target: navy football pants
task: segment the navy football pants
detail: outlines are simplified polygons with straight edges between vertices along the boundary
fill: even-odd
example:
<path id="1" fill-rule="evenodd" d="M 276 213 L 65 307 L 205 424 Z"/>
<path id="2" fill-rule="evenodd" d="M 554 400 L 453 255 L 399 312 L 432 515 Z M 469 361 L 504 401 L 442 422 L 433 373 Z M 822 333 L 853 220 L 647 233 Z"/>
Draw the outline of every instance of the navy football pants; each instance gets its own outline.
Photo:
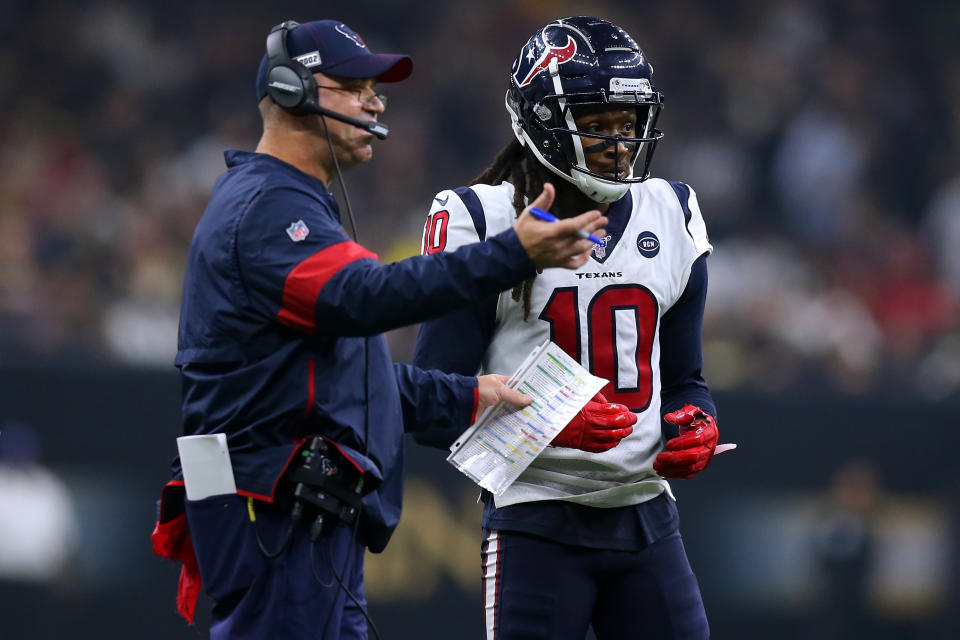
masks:
<path id="1" fill-rule="evenodd" d="M 482 553 L 486 640 L 584 640 L 591 624 L 598 640 L 701 640 L 709 637 L 709 629 L 697 581 L 690 566 L 678 531 L 639 552 L 596 549 L 567 545 L 523 533 L 484 530 Z"/>
<path id="2" fill-rule="evenodd" d="M 367 638 L 367 626 L 362 612 L 346 595 L 331 572 L 331 557 L 340 576 L 357 599 L 366 606 L 363 591 L 363 570 L 364 548 L 352 537 L 350 529 L 340 525 L 314 543 L 313 558 L 310 552 L 311 544 L 305 527 L 297 525 L 287 549 L 276 558 L 267 558 L 257 543 L 255 530 L 268 552 L 279 549 L 290 525 L 287 512 L 262 502 L 255 502 L 256 524 L 250 522 L 246 498 L 238 495 L 224 495 L 186 503 L 186 513 L 203 583 L 203 589 L 213 600 L 210 640 L 265 640 L 358 640 Z"/>

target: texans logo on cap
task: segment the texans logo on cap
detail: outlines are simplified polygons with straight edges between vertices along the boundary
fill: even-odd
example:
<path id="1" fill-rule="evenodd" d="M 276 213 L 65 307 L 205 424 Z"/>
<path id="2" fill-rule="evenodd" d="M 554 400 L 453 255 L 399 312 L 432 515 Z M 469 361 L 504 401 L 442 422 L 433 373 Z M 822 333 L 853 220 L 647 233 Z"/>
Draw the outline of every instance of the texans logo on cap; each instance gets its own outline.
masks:
<path id="1" fill-rule="evenodd" d="M 572 59 L 577 51 L 576 41 L 567 33 L 567 41 L 565 45 L 561 47 L 554 46 L 547 43 L 547 48 L 536 61 L 533 66 L 522 81 L 517 80 L 520 87 L 528 85 L 536 75 L 548 69 L 552 60 L 556 59 L 557 65 L 562 64 Z M 528 54 L 528 59 L 532 57 L 533 51 L 532 46 Z"/>
<path id="2" fill-rule="evenodd" d="M 354 32 L 350 31 L 348 27 L 341 23 L 335 27 L 335 30 L 352 41 L 360 48 L 365 48 L 366 45 L 360 36 Z"/>

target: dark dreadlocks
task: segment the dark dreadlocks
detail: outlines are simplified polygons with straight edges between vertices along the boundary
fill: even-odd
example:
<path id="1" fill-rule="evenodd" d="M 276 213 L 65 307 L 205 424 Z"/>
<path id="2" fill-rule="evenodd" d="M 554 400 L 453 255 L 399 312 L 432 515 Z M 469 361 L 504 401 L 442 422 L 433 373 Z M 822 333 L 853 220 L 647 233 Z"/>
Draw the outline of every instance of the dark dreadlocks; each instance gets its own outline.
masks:
<path id="1" fill-rule="evenodd" d="M 550 180 L 551 175 L 524 146 L 514 139 L 498 154 L 493 163 L 471 182 L 471 186 L 477 184 L 498 185 L 505 181 L 510 182 L 514 187 L 513 205 L 518 218 L 529 201 L 534 200 L 542 191 L 544 183 Z M 512 289 L 512 298 L 516 301 L 523 300 L 524 320 L 530 315 L 532 288 L 536 275 Z"/>

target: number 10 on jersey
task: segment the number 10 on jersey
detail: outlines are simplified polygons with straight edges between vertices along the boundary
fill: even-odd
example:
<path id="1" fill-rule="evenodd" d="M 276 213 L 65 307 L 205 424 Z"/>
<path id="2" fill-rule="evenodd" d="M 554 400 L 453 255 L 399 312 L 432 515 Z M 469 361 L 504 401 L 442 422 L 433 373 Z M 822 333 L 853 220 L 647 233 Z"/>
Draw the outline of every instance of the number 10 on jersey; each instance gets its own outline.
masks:
<path id="1" fill-rule="evenodd" d="M 651 358 L 659 315 L 658 304 L 653 294 L 644 286 L 632 285 L 610 285 L 597 292 L 586 305 L 586 327 L 581 327 L 579 308 L 579 291 L 577 287 L 559 287 L 554 290 L 539 317 L 550 324 L 550 339 L 594 375 L 611 380 L 602 392 L 608 401 L 624 404 L 635 412 L 648 408 L 652 396 L 653 384 Z M 586 344 L 586 359 L 580 350 Z M 582 331 L 587 333 L 584 341 Z"/>

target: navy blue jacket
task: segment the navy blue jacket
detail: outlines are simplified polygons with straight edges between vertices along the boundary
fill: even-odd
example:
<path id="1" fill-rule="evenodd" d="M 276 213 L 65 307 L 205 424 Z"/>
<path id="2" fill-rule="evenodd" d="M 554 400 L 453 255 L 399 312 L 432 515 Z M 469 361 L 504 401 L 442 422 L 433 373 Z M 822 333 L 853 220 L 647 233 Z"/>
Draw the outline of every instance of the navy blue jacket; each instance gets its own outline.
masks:
<path id="1" fill-rule="evenodd" d="M 176 364 L 182 373 L 183 434 L 226 433 L 239 494 L 272 501 L 278 480 L 304 437 L 319 433 L 337 442 L 360 466 L 383 481 L 366 499 L 361 535 L 372 551 L 382 550 L 399 519 L 402 490 L 402 432 L 470 424 L 475 407 L 477 379 L 393 363 L 381 332 L 435 317 L 511 287 L 532 275 L 536 269 L 512 230 L 453 253 L 409 259 L 381 267 L 374 254 L 348 239 L 341 228 L 337 203 L 322 182 L 269 155 L 228 150 L 226 156 L 228 171 L 218 179 L 211 200 L 194 233 L 185 276 Z M 173 461 L 174 476 L 180 477 L 179 460 Z"/>

